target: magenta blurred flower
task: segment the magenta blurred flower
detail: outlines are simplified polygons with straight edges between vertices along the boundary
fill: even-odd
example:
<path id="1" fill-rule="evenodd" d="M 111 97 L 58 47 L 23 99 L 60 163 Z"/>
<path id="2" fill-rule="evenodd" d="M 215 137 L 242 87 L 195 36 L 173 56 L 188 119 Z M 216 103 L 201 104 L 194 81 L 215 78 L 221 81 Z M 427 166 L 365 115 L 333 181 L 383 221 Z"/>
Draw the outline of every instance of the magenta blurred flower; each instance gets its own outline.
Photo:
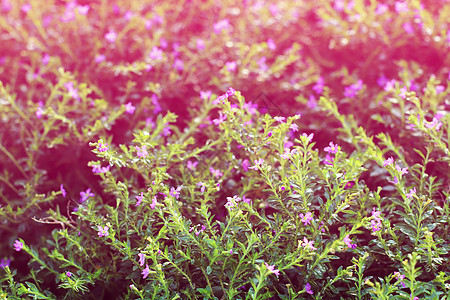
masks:
<path id="1" fill-rule="evenodd" d="M 101 237 L 105 237 L 109 235 L 108 229 L 109 230 L 108 226 L 105 226 L 103 227 L 99 225 L 97 226 L 98 232 L 98 236 Z"/>
<path id="2" fill-rule="evenodd" d="M 135 146 L 135 148 L 137 152 L 137 156 L 140 157 L 144 157 L 148 156 L 148 153 L 146 149 L 148 147 L 145 145 L 141 146 L 143 147 Z"/>
<path id="3" fill-rule="evenodd" d="M 270 37 L 267 41 L 267 43 L 268 49 L 273 50 L 277 49 L 276 48 L 276 45 L 272 39 Z"/>
<path id="4" fill-rule="evenodd" d="M 138 254 L 139 260 L 140 267 L 141 266 L 143 266 L 145 262 L 145 254 L 141 253 Z"/>
<path id="5" fill-rule="evenodd" d="M 222 30 L 228 30 L 230 28 L 230 24 L 228 20 L 227 19 L 223 19 L 225 20 L 222 20 L 213 24 L 213 27 L 214 33 L 218 34 L 222 32 Z"/>
<path id="6" fill-rule="evenodd" d="M 311 212 L 307 212 L 305 216 L 303 213 L 300 213 L 299 216 L 301 218 L 301 222 L 303 222 L 305 226 L 310 224 L 310 223 L 313 219 L 312 214 Z"/>
<path id="7" fill-rule="evenodd" d="M 155 209 L 158 203 L 157 200 L 156 196 L 154 196 L 152 200 L 152 202 L 150 206 L 151 209 Z"/>
<path id="8" fill-rule="evenodd" d="M 143 199 L 143 192 L 141 192 L 140 195 L 136 196 L 135 197 L 135 198 L 137 201 L 135 205 L 135 206 L 139 206 L 141 203 Z"/>
<path id="9" fill-rule="evenodd" d="M 176 189 L 173 187 L 171 188 L 169 193 L 170 195 L 171 196 L 177 198 L 175 199 L 179 199 L 181 187 L 182 186 L 177 187 L 177 189 Z"/>
<path id="10" fill-rule="evenodd" d="M 24 246 L 23 243 L 18 240 L 15 240 L 14 244 L 13 247 L 14 245 L 14 250 L 16 251 L 20 251 L 22 250 Z"/>
<path id="11" fill-rule="evenodd" d="M 223 174 L 219 169 L 215 169 L 212 167 L 209 168 L 209 169 L 211 173 L 214 177 L 219 178 L 223 176 Z"/>
<path id="12" fill-rule="evenodd" d="M 146 264 L 146 268 L 143 270 L 141 274 L 143 275 L 143 279 L 147 279 L 145 278 L 149 275 L 150 271 L 148 264 Z"/>
<path id="13" fill-rule="evenodd" d="M 117 33 L 112 30 L 109 31 L 109 32 L 105 34 L 104 38 L 110 43 L 114 43 L 116 40 L 118 36 Z"/>
<path id="14" fill-rule="evenodd" d="M 248 159 L 245 159 L 242 163 L 242 167 L 244 171 L 244 172 L 248 172 L 249 168 L 251 165 Z"/>
<path id="15" fill-rule="evenodd" d="M 12 259 L 1 259 L 0 263 L 0 267 L 4 269 L 7 265 L 9 268 L 11 260 Z"/>
<path id="16" fill-rule="evenodd" d="M 72 98 L 76 100 L 80 100 L 80 97 L 78 93 L 78 90 L 74 88 L 73 82 L 68 82 L 64 84 L 64 86 L 67 90 L 69 94 Z"/>
<path id="17" fill-rule="evenodd" d="M 206 100 L 210 99 L 210 98 L 212 94 L 213 93 L 209 90 L 205 91 L 200 91 L 200 98 L 206 101 Z"/>
<path id="18" fill-rule="evenodd" d="M 133 106 L 131 102 L 128 102 L 125 106 L 126 112 L 130 114 L 133 114 L 136 108 L 137 107 Z"/>
<path id="19" fill-rule="evenodd" d="M 95 195 L 96 194 L 92 193 L 90 188 L 89 188 L 84 192 L 80 192 L 80 194 L 81 198 L 80 198 L 79 202 L 82 203 L 91 197 L 94 197 Z"/>
<path id="20" fill-rule="evenodd" d="M 189 160 L 187 163 L 187 168 L 192 171 L 193 170 L 195 169 L 198 164 L 198 161 L 193 162 Z"/>
<path id="21" fill-rule="evenodd" d="M 61 195 L 62 193 L 63 197 L 66 197 L 67 194 L 65 189 L 64 188 L 63 184 L 61 184 L 60 187 Z"/>
<path id="22" fill-rule="evenodd" d="M 319 76 L 319 77 L 316 83 L 313 87 L 312 89 L 318 94 L 321 94 L 323 92 L 324 86 L 324 80 L 322 76 Z"/>
<path id="23" fill-rule="evenodd" d="M 21 7 L 21 11 L 25 13 L 29 13 L 27 12 L 30 11 L 32 7 L 31 8 L 31 4 L 27 3 L 25 4 Z"/>
<path id="24" fill-rule="evenodd" d="M 200 39 L 197 39 L 196 44 L 196 46 L 199 51 L 203 51 L 204 50 L 206 46 L 205 47 L 205 43 L 202 39 L 198 38 Z"/>
<path id="25" fill-rule="evenodd" d="M 183 71 L 184 69 L 184 64 L 182 60 L 180 59 L 175 59 L 173 66 L 173 68 L 177 70 L 178 71 Z"/>
<path id="26" fill-rule="evenodd" d="M 393 164 L 394 160 L 392 156 L 390 157 L 386 160 L 383 162 L 383 167 L 387 167 L 385 166 L 389 165 Z"/>
<path id="27" fill-rule="evenodd" d="M 375 12 L 377 15 L 381 15 L 385 14 L 388 10 L 388 6 L 385 4 L 379 3 L 376 8 Z"/>
<path id="28" fill-rule="evenodd" d="M 237 65 L 235 61 L 230 61 L 232 62 L 226 62 L 225 66 L 226 65 L 227 70 L 231 72 L 236 70 Z"/>
<path id="29" fill-rule="evenodd" d="M 101 54 L 99 54 L 95 57 L 94 61 L 97 63 L 100 63 L 104 61 L 105 61 L 106 58 L 105 55 Z"/>
<path id="30" fill-rule="evenodd" d="M 266 266 L 269 271 L 277 276 L 279 276 L 280 273 L 279 270 L 275 269 L 275 265 L 268 265 L 266 262 L 265 264 Z"/>
<path id="31" fill-rule="evenodd" d="M 324 148 L 324 151 L 330 154 L 335 154 L 337 153 L 339 149 L 337 143 L 336 145 L 331 142 L 330 141 L 329 146 L 328 146 Z"/>
<path id="32" fill-rule="evenodd" d="M 354 249 L 358 246 L 355 244 L 350 243 L 352 242 L 350 238 L 349 239 L 349 235 L 348 235 L 344 238 L 343 242 L 344 240 L 344 242 L 349 248 Z"/>
<path id="33" fill-rule="evenodd" d="M 150 59 L 155 60 L 162 60 L 163 58 L 163 51 L 157 47 L 155 46 L 154 46 L 151 51 L 149 55 Z"/>
<path id="34" fill-rule="evenodd" d="M 311 290 L 311 285 L 308 283 L 306 283 L 305 288 L 305 290 L 307 293 L 312 295 L 313 293 L 312 288 Z"/>

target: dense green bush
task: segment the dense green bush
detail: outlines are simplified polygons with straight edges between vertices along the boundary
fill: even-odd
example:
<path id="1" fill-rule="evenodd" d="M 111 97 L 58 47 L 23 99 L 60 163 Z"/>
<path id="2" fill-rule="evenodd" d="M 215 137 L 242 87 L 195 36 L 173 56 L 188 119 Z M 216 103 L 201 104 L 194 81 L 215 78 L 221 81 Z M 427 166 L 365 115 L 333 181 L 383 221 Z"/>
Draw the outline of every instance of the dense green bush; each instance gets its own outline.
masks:
<path id="1" fill-rule="evenodd" d="M 0 44 L 0 229 L 4 242 L 0 246 L 0 294 L 3 299 L 303 299 L 447 299 L 450 294 L 450 185 L 449 152 L 450 10 L 449 1 L 280 1 L 39 1 L 0 1 L 0 32 L 4 43 Z"/>

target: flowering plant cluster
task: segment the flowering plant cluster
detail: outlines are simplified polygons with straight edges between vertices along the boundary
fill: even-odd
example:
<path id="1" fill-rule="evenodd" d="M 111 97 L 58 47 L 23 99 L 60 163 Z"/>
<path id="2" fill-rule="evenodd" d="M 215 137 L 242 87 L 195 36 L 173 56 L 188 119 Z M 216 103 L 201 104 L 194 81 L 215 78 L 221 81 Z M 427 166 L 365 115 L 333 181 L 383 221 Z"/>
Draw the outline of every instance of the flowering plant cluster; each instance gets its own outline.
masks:
<path id="1" fill-rule="evenodd" d="M 450 51 L 449 4 L 445 1 L 364 1 L 360 0 L 276 1 L 124 1 L 78 1 L 0 0 L 0 32 L 8 42 L 0 45 L 0 232 L 5 242 L 0 244 L 0 297 L 8 299 L 382 299 L 441 299 L 450 294 L 450 168 L 449 147 Z"/>

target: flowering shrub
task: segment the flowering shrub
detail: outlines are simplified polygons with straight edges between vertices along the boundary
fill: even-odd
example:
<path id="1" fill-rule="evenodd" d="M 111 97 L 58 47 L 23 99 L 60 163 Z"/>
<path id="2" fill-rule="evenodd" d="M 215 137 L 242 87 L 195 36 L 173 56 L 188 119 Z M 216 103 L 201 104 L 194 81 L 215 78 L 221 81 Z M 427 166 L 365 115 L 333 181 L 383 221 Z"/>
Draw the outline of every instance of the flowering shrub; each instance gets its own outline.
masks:
<path id="1" fill-rule="evenodd" d="M 408 1 L 196 1 L 17 1 L 1 0 L 0 30 L 7 43 L 0 44 L 0 160 L 0 207 L 1 233 L 5 243 L 0 244 L 0 292 L 3 298 L 20 299 L 92 298 L 99 299 L 354 299 L 441 299 L 450 294 L 450 238 L 449 123 L 450 38 L 448 2 Z"/>

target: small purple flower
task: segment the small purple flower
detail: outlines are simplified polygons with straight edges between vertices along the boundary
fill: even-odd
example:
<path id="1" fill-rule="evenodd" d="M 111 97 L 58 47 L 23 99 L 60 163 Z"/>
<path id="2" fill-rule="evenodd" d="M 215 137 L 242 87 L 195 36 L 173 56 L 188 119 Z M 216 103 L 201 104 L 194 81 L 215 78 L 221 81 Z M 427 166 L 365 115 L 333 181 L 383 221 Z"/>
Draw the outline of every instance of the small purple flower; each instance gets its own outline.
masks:
<path id="1" fill-rule="evenodd" d="M 227 70 L 231 72 L 236 70 L 237 65 L 235 61 L 230 61 L 232 62 L 226 62 L 225 66 L 226 65 Z"/>
<path id="2" fill-rule="evenodd" d="M 401 274 L 398 272 L 394 272 L 394 277 L 396 277 L 398 283 L 399 281 L 404 289 L 405 287 L 406 289 L 406 284 L 402 281 L 405 277 L 406 276 Z"/>
<path id="3" fill-rule="evenodd" d="M 396 165 L 396 170 L 402 175 L 404 175 L 408 173 L 408 169 L 407 167 L 403 168 L 399 167 L 401 166 Z"/>
<path id="4" fill-rule="evenodd" d="M 281 117 L 278 116 L 274 117 L 275 120 L 280 123 L 283 123 L 285 119 L 285 117 Z"/>
<path id="5" fill-rule="evenodd" d="M 415 195 L 416 193 L 416 189 L 414 186 L 414 188 L 409 190 L 409 193 L 406 194 L 407 199 L 409 199 Z"/>
<path id="6" fill-rule="evenodd" d="M 98 235 L 99 237 L 103 237 L 103 236 L 105 237 L 109 235 L 108 229 L 109 230 L 108 226 L 105 226 L 103 227 L 99 225 L 97 227 L 98 231 Z"/>
<path id="7" fill-rule="evenodd" d="M 14 250 L 16 251 L 20 251 L 22 250 L 24 246 L 23 243 L 18 240 L 15 240 L 14 244 L 13 247 L 14 245 Z"/>
<path id="8" fill-rule="evenodd" d="M 212 94 L 213 93 L 209 90 L 205 91 L 200 91 L 200 98 L 206 101 L 206 100 L 210 99 L 210 98 Z"/>
<path id="9" fill-rule="evenodd" d="M 155 46 L 154 46 L 151 51 L 149 55 L 150 59 L 155 60 L 162 60 L 163 58 L 163 51 L 157 47 Z"/>
<path id="10" fill-rule="evenodd" d="M 244 172 L 248 172 L 249 168 L 251 165 L 248 159 L 245 159 L 242 163 L 242 167 L 244 171 Z"/>
<path id="11" fill-rule="evenodd" d="M 324 148 L 324 151 L 329 153 L 330 155 L 330 153 L 335 154 L 338 152 L 338 147 L 339 147 L 336 143 L 336 145 L 331 142 L 330 141 L 329 146 L 328 146 Z"/>
<path id="12" fill-rule="evenodd" d="M 145 254 L 141 253 L 138 254 L 139 258 L 139 262 L 140 266 L 143 266 L 145 262 Z"/>
<path id="13" fill-rule="evenodd" d="M 211 173 L 214 177 L 219 178 L 223 176 L 223 173 L 218 169 L 214 169 L 213 167 L 209 167 L 211 168 L 209 169 Z"/>
<path id="14" fill-rule="evenodd" d="M 72 275 L 73 274 L 69 271 L 67 271 L 66 274 L 67 277 L 71 277 Z"/>
<path id="15" fill-rule="evenodd" d="M 267 41 L 267 45 L 270 50 L 274 50 L 276 49 L 276 45 L 273 40 L 269 38 Z"/>
<path id="16" fill-rule="evenodd" d="M 67 194 L 65 189 L 64 188 L 62 183 L 60 186 L 61 195 L 62 193 L 63 197 L 66 197 Z"/>
<path id="17" fill-rule="evenodd" d="M 97 63 L 100 63 L 104 61 L 105 61 L 106 57 L 105 55 L 101 54 L 100 54 L 96 56 L 94 60 L 96 64 Z"/>
<path id="18" fill-rule="evenodd" d="M 203 194 L 206 188 L 206 185 L 202 182 L 200 182 L 196 184 L 198 187 L 201 187 L 201 193 Z"/>
<path id="19" fill-rule="evenodd" d="M 175 199 L 179 199 L 179 197 L 180 193 L 179 193 L 181 189 L 181 186 L 179 186 L 176 190 L 173 186 L 170 191 L 170 193 L 169 191 L 170 196 L 177 198 Z"/>
<path id="20" fill-rule="evenodd" d="M 45 112 L 43 108 L 44 104 L 43 105 L 42 101 L 39 101 L 38 106 L 36 113 L 35 113 L 38 119 L 42 119 L 41 118 L 44 113 Z"/>
<path id="21" fill-rule="evenodd" d="M 313 246 L 314 242 L 315 241 L 307 241 L 309 240 L 305 237 L 304 236 L 303 243 L 300 245 L 306 249 L 309 249 L 313 251 L 317 250 L 318 249 Z"/>
<path id="22" fill-rule="evenodd" d="M 147 279 L 145 278 L 149 275 L 150 271 L 148 264 L 146 264 L 146 268 L 143 270 L 141 274 L 143 275 L 143 279 Z"/>
<path id="23" fill-rule="evenodd" d="M 91 189 L 89 188 L 84 192 L 80 192 L 80 194 L 81 198 L 80 198 L 79 202 L 82 203 L 88 199 L 88 198 L 93 197 L 96 195 L 93 193 L 91 193 Z"/>
<path id="24" fill-rule="evenodd" d="M 193 162 L 189 160 L 187 163 L 187 168 L 192 171 L 195 169 L 199 162 L 197 161 Z"/>
<path id="25" fill-rule="evenodd" d="M 32 7 L 31 8 L 31 4 L 27 3 L 25 4 L 21 7 L 21 11 L 25 13 L 29 13 L 27 12 L 30 11 Z"/>
<path id="26" fill-rule="evenodd" d="M 345 88 L 344 95 L 344 96 L 348 98 L 352 98 L 356 96 L 356 93 L 362 89 L 363 85 L 363 84 L 362 80 L 358 80 L 357 83 L 351 85 Z"/>
<path id="27" fill-rule="evenodd" d="M 137 152 L 137 156 L 140 157 L 144 157 L 148 156 L 148 153 L 146 149 L 146 147 L 148 146 L 144 145 L 141 147 L 135 146 L 135 148 Z"/>
<path id="28" fill-rule="evenodd" d="M 233 96 L 235 93 L 236 92 L 234 88 L 230 87 L 229 87 L 226 93 L 227 97 Z"/>
<path id="29" fill-rule="evenodd" d="M 247 199 L 245 195 L 243 195 L 242 200 L 244 202 L 248 204 L 250 204 L 252 199 L 248 198 Z"/>
<path id="30" fill-rule="evenodd" d="M 381 15 L 385 14 L 388 10 L 388 6 L 385 4 L 378 3 L 377 8 L 376 8 L 375 12 L 377 15 Z"/>
<path id="31" fill-rule="evenodd" d="M 311 285 L 308 283 L 306 283 L 305 288 L 305 290 L 307 293 L 312 295 L 313 293 L 312 288 L 311 290 Z"/>
<path id="32" fill-rule="evenodd" d="M 314 137 L 314 133 L 312 133 L 309 135 L 308 135 L 305 133 L 303 133 L 302 136 L 307 138 L 308 142 L 311 142 Z"/>
<path id="33" fill-rule="evenodd" d="M 196 46 L 199 51 L 203 51 L 205 48 L 205 43 L 202 39 L 198 38 L 200 39 L 197 39 L 196 44 Z"/>
<path id="34" fill-rule="evenodd" d="M 279 270 L 275 269 L 275 265 L 271 265 L 273 266 L 267 264 L 266 262 L 265 264 L 266 266 L 269 271 L 277 276 L 279 276 L 280 272 L 279 274 Z"/>
<path id="35" fill-rule="evenodd" d="M 99 152 L 104 152 L 108 150 L 109 149 L 108 144 L 109 143 L 103 143 L 101 140 L 98 142 L 97 149 Z"/>
<path id="36" fill-rule="evenodd" d="M 133 106 L 131 102 L 128 102 L 125 106 L 126 112 L 130 114 L 133 114 L 136 108 L 137 107 Z"/>
<path id="37" fill-rule="evenodd" d="M 171 133 L 171 129 L 169 125 L 168 127 L 168 123 L 164 124 L 167 125 L 167 126 L 163 128 L 163 135 L 165 136 L 169 136 Z"/>
<path id="38" fill-rule="evenodd" d="M 389 157 L 388 159 L 383 162 L 383 167 L 387 167 L 385 166 L 389 165 L 393 164 L 394 160 L 393 157 Z"/>
<path id="39" fill-rule="evenodd" d="M 313 87 L 312 89 L 318 94 L 321 94 L 323 92 L 324 86 L 324 80 L 322 76 L 319 76 L 319 77 L 316 83 Z"/>
<path id="40" fill-rule="evenodd" d="M 378 220 L 371 220 L 371 224 L 373 232 L 376 232 L 381 230 L 381 226 L 382 226 L 381 222 Z"/>
<path id="41" fill-rule="evenodd" d="M 289 128 L 293 131 L 291 132 L 295 132 L 299 130 L 298 128 L 298 124 L 297 126 L 294 122 L 293 124 L 291 124 Z"/>
<path id="42" fill-rule="evenodd" d="M 135 205 L 135 206 L 139 206 L 141 203 L 143 199 L 143 192 L 141 192 L 139 197 L 139 195 L 137 196 L 135 196 L 135 198 L 137 201 Z"/>
<path id="43" fill-rule="evenodd" d="M 440 122 L 438 122 L 438 120 L 435 116 L 432 121 L 433 122 L 425 122 L 425 124 L 424 124 L 426 128 L 430 129 L 435 128 L 436 132 L 437 130 L 438 132 L 443 124 Z"/>
<path id="44" fill-rule="evenodd" d="M 248 168 L 250 169 L 257 170 L 258 168 L 258 166 L 263 165 L 261 164 L 265 161 L 262 159 L 258 159 L 260 160 L 256 160 L 254 161 L 255 165 L 251 167 Z"/>
<path id="45" fill-rule="evenodd" d="M 328 154 L 327 154 L 323 162 L 324 164 L 329 165 L 333 165 L 333 162 L 334 158 Z"/>
<path id="46" fill-rule="evenodd" d="M 344 239 L 343 241 L 349 248 L 354 249 L 358 246 L 355 244 L 350 243 L 353 241 L 349 238 L 349 235 L 347 235 Z"/>
<path id="47" fill-rule="evenodd" d="M 230 27 L 229 21 L 227 19 L 223 19 L 225 20 L 222 20 L 213 24 L 213 27 L 214 33 L 218 34 L 221 33 L 222 30 L 228 30 Z"/>
<path id="48" fill-rule="evenodd" d="M 104 38 L 110 43 L 114 43 L 116 40 L 118 35 L 112 30 L 109 31 L 109 32 L 105 34 Z"/>
<path id="49" fill-rule="evenodd" d="M 175 59 L 173 66 L 173 68 L 180 72 L 184 70 L 184 64 L 182 60 L 180 59 Z"/>
<path id="50" fill-rule="evenodd" d="M 80 100 L 80 97 L 78 93 L 78 90 L 74 88 L 73 83 L 74 82 L 68 82 L 64 84 L 64 86 L 67 90 L 69 94 L 72 98 L 76 100 Z"/>
<path id="51" fill-rule="evenodd" d="M 393 184 L 398 184 L 399 182 L 397 177 L 395 176 L 393 181 L 388 180 L 388 182 L 392 183 Z"/>
<path id="52" fill-rule="evenodd" d="M 224 115 L 220 110 L 219 113 L 219 117 L 218 119 L 214 119 L 212 122 L 217 126 L 222 123 L 227 119 L 227 115 Z"/>
<path id="53" fill-rule="evenodd" d="M 305 226 L 310 224 L 311 220 L 313 220 L 312 214 L 311 212 L 307 212 L 305 216 L 303 213 L 300 213 L 299 216 L 301 218 L 301 222 L 303 222 Z"/>
<path id="54" fill-rule="evenodd" d="M 45 66 L 49 63 L 50 59 L 49 53 L 48 55 L 46 52 L 42 59 L 42 64 Z"/>
<path id="55" fill-rule="evenodd" d="M 79 15 L 87 15 L 89 10 L 90 10 L 90 6 L 88 5 L 79 5 L 77 8 L 79 13 L 81 14 Z"/>
<path id="56" fill-rule="evenodd" d="M 155 209 L 158 203 L 157 200 L 156 196 L 154 196 L 152 200 L 152 204 L 151 202 L 150 207 L 152 209 Z"/>
<path id="57" fill-rule="evenodd" d="M 0 267 L 4 269 L 7 265 L 9 268 L 11 260 L 12 259 L 1 259 L 0 263 Z"/>

